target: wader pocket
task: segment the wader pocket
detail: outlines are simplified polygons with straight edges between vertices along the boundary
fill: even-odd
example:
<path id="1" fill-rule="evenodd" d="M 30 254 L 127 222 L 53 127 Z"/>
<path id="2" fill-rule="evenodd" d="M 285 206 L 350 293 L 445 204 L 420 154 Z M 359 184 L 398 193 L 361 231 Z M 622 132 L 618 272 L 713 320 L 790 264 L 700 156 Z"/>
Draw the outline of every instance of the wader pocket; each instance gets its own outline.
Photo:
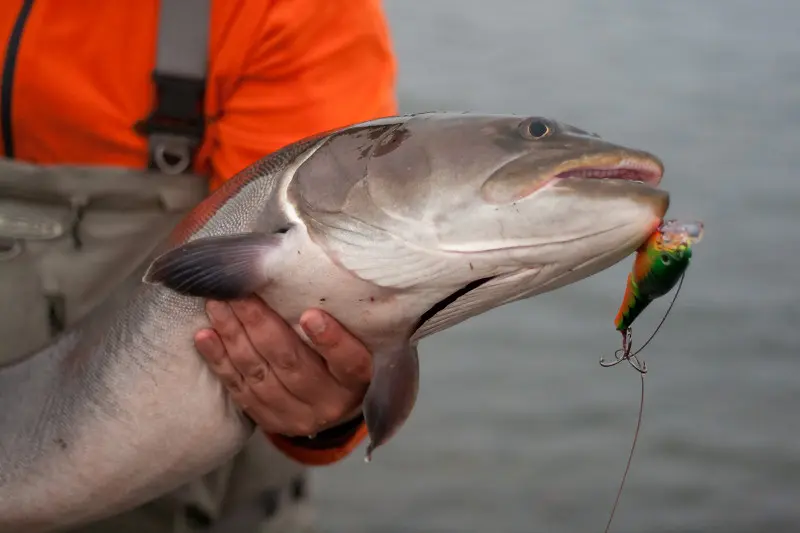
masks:
<path id="1" fill-rule="evenodd" d="M 48 292 L 47 280 L 42 267 L 49 251 L 57 246 L 64 238 L 72 216 L 69 210 L 53 205 L 40 206 L 21 201 L 2 200 L 0 204 L 0 340 L 0 364 L 10 362 L 42 347 L 62 329 L 65 318 L 64 300 L 56 293 Z"/>
<path id="2" fill-rule="evenodd" d="M 50 307 L 48 300 L 44 295 L 38 270 L 32 255 L 27 250 L 25 241 L 0 236 L 0 365 L 5 364 L 45 345 L 50 338 L 51 329 L 49 322 Z"/>
<path id="3" fill-rule="evenodd" d="M 129 290 L 139 284 L 134 271 L 183 215 L 207 195 L 207 182 L 203 177 L 187 174 L 173 176 L 114 167 L 89 167 L 65 165 L 41 166 L 0 158 L 0 363 L 42 347 L 56 334 L 71 326 L 112 296 L 124 300 Z"/>

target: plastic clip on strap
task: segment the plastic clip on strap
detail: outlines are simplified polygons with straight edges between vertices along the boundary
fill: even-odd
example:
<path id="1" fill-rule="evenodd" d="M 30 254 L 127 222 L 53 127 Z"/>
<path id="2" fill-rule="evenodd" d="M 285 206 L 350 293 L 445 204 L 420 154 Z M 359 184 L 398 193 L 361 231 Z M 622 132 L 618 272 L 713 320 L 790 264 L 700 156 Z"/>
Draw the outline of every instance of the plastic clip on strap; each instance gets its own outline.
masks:
<path id="1" fill-rule="evenodd" d="M 152 76 L 156 87 L 155 106 L 148 118 L 137 124 L 137 131 L 149 137 L 149 168 L 173 175 L 191 171 L 192 159 L 203 138 L 205 130 L 204 103 L 208 56 L 208 36 L 210 28 L 210 0 L 160 0 L 160 7 L 156 65 Z"/>

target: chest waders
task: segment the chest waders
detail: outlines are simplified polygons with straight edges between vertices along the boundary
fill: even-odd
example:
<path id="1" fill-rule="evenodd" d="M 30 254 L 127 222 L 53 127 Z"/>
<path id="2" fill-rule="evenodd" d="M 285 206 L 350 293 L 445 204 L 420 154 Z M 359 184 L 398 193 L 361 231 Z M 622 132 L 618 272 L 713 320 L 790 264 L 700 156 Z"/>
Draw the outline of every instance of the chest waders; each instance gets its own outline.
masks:
<path id="1" fill-rule="evenodd" d="M 168 234 L 177 222 L 208 194 L 208 178 L 191 173 L 191 161 L 204 135 L 203 104 L 207 64 L 210 0 L 161 0 L 156 66 L 153 77 L 156 88 L 156 106 L 150 115 L 135 127 L 150 140 L 148 169 L 71 165 L 38 165 L 0 157 L 0 362 L 1 366 L 47 344 L 51 338 L 80 319 L 107 297 L 124 298 L 127 292 L 120 284 Z M 198 531 L 247 531 L 296 533 L 310 531 L 304 495 L 305 476 L 302 468 L 272 447 L 264 436 L 257 434 L 236 458 L 213 472 L 165 496 L 132 511 L 73 530 L 73 533 L 180 533 Z"/>

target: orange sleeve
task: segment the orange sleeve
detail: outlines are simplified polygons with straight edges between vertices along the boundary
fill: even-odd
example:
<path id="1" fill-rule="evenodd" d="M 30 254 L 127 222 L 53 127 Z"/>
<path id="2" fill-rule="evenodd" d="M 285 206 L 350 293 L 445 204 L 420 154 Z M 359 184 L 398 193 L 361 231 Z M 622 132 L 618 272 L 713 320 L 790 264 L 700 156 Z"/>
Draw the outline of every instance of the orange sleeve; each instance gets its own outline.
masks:
<path id="1" fill-rule="evenodd" d="M 246 54 L 232 89 L 217 93 L 220 99 L 218 117 L 210 127 L 211 145 L 207 151 L 209 160 L 203 166 L 211 172 L 211 187 L 215 188 L 246 166 L 279 148 L 310 135 L 378 117 L 397 114 L 395 91 L 396 65 L 387 24 L 379 0 L 350 0 L 339 2 L 327 0 L 281 0 L 268 3 L 252 40 L 230 31 L 226 40 L 240 39 L 235 53 Z"/>

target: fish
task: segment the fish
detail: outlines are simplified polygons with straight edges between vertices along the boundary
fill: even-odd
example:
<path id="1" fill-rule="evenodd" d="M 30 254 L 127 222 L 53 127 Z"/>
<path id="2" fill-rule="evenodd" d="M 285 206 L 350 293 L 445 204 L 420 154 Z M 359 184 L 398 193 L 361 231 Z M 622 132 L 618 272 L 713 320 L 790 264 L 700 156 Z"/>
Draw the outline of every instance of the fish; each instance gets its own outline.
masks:
<path id="1" fill-rule="evenodd" d="M 665 220 L 660 226 L 637 250 L 632 269 L 628 275 L 622 302 L 614 320 L 615 328 L 624 334 L 643 311 L 654 300 L 667 294 L 674 288 L 689 266 L 692 256 L 692 245 L 701 241 L 704 233 L 704 224 L 700 221 Z"/>
<path id="2" fill-rule="evenodd" d="M 411 415 L 419 389 L 419 341 L 499 306 L 567 286 L 610 267 L 638 249 L 658 225 L 669 207 L 669 193 L 659 187 L 665 166 L 654 154 L 606 141 L 598 135 L 547 117 L 472 113 L 423 113 L 380 118 L 315 135 L 288 145 L 245 168 L 192 210 L 114 295 L 47 346 L 0 370 L 0 532 L 43 532 L 98 520 L 148 502 L 215 468 L 236 454 L 255 430 L 196 352 L 192 336 L 209 325 L 204 309 L 205 298 L 229 300 L 256 293 L 308 342 L 298 323 L 301 312 L 314 307 L 326 310 L 373 353 L 373 376 L 361 405 L 368 431 L 367 458 L 393 438 Z"/>

